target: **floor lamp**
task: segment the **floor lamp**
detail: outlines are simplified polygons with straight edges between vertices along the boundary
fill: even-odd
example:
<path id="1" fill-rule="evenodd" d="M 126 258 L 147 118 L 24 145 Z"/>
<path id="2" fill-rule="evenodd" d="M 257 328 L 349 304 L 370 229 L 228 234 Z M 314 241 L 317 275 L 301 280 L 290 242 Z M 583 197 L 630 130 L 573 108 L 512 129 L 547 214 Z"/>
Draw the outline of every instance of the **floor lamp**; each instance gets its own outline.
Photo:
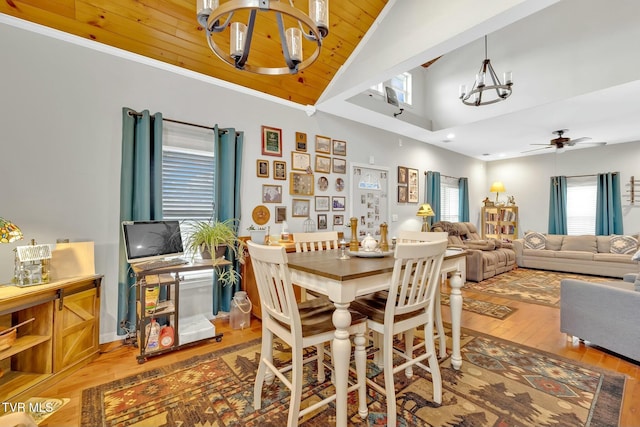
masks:
<path id="1" fill-rule="evenodd" d="M 433 210 L 429 204 L 427 203 L 421 205 L 416 215 L 423 218 L 423 222 L 421 232 L 429 231 L 428 217 L 436 216 Z"/>

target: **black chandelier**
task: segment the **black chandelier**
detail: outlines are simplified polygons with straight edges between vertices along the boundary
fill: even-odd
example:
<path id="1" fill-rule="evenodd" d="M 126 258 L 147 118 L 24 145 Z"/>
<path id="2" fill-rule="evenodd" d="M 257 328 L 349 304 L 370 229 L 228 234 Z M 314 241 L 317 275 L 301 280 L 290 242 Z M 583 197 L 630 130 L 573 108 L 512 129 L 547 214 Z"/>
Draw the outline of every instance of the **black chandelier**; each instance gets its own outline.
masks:
<path id="1" fill-rule="evenodd" d="M 229 0 L 225 2 L 218 0 L 197 0 L 197 18 L 199 23 L 206 31 L 207 39 L 210 49 L 222 60 L 237 69 L 259 74 L 271 75 L 294 74 L 308 67 L 318 58 L 322 45 L 322 39 L 328 35 L 329 0 L 309 0 L 308 15 L 296 8 L 291 0 L 287 2 L 278 0 Z M 275 14 L 285 67 L 275 67 L 249 63 L 248 59 L 252 42 L 259 43 L 259 39 L 253 40 L 256 17 L 258 13 L 271 13 Z M 214 40 L 214 34 L 224 32 L 228 27 L 230 31 L 230 53 L 225 53 Z M 315 43 L 315 51 L 305 60 L 303 56 L 302 37 Z M 232 21 L 234 12 L 248 12 L 248 20 L 246 24 Z M 284 16 L 295 25 L 285 30 Z"/>
<path id="2" fill-rule="evenodd" d="M 504 84 L 501 83 L 491 64 L 487 54 L 487 38 L 486 34 L 484 38 L 485 44 L 485 58 L 478 73 L 471 89 L 468 93 L 465 85 L 460 85 L 459 97 L 465 105 L 476 106 L 487 105 L 506 100 L 511 95 L 513 83 L 511 71 L 505 72 L 503 76 Z M 487 84 L 487 74 L 493 84 Z"/>

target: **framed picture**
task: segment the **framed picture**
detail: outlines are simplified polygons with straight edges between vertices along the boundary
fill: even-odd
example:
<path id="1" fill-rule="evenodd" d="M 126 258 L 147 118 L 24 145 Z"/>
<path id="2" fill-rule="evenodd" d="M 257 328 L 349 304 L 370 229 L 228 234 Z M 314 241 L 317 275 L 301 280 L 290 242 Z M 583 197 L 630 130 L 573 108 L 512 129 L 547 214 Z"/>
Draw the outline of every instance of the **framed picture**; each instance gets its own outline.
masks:
<path id="1" fill-rule="evenodd" d="M 298 132 L 296 132 L 296 137 L 295 141 L 296 145 L 296 151 L 305 152 L 307 151 L 307 137 L 306 133 Z"/>
<path id="2" fill-rule="evenodd" d="M 407 184 L 407 168 L 402 166 L 398 166 L 398 184 Z"/>
<path id="3" fill-rule="evenodd" d="M 331 157 L 319 155 L 316 155 L 315 160 L 315 172 L 328 173 L 332 172 L 331 171 Z"/>
<path id="4" fill-rule="evenodd" d="M 268 155 L 282 157 L 282 130 L 276 128 L 265 126 L 261 126 L 262 134 L 262 155 Z"/>
<path id="5" fill-rule="evenodd" d="M 345 184 L 343 179 L 341 178 L 337 178 L 336 180 L 335 187 L 336 191 L 340 192 L 344 190 Z"/>
<path id="6" fill-rule="evenodd" d="M 324 136 L 316 135 L 316 144 L 315 151 L 321 153 L 331 154 L 331 139 L 328 137 Z"/>
<path id="7" fill-rule="evenodd" d="M 292 163 L 291 170 L 301 170 L 306 171 L 310 166 L 310 154 L 298 152 L 291 152 L 291 165 Z"/>
<path id="8" fill-rule="evenodd" d="M 419 188 L 418 169 L 407 168 L 408 189 L 407 200 L 410 203 L 418 203 L 419 197 Z"/>
<path id="9" fill-rule="evenodd" d="M 342 196 L 333 196 L 332 199 L 332 210 L 335 211 L 345 211 L 345 200 L 346 198 Z"/>
<path id="10" fill-rule="evenodd" d="M 314 193 L 314 175 L 310 174 L 295 172 L 290 172 L 290 194 L 295 195 L 299 195 L 312 196 Z"/>
<path id="11" fill-rule="evenodd" d="M 267 160 L 262 160 L 258 159 L 257 162 L 257 170 L 256 168 L 257 177 L 261 177 L 268 178 L 269 176 L 269 161 Z"/>
<path id="12" fill-rule="evenodd" d="M 310 199 L 292 199 L 292 217 L 308 217 L 309 215 L 310 203 Z"/>
<path id="13" fill-rule="evenodd" d="M 329 211 L 330 209 L 330 197 L 328 196 L 315 196 L 315 211 Z"/>
<path id="14" fill-rule="evenodd" d="M 325 191 L 328 189 L 329 181 L 326 176 L 320 176 L 317 181 L 317 184 L 320 191 Z"/>
<path id="15" fill-rule="evenodd" d="M 407 203 L 407 187 L 405 186 L 398 186 L 398 194 L 397 199 L 398 203 Z"/>
<path id="16" fill-rule="evenodd" d="M 344 223 L 344 215 L 334 215 L 333 218 L 333 225 L 336 226 L 342 226 Z"/>
<path id="17" fill-rule="evenodd" d="M 317 226 L 318 230 L 326 230 L 327 228 L 327 215 L 325 214 L 318 214 L 317 217 Z"/>
<path id="18" fill-rule="evenodd" d="M 275 209 L 275 222 L 277 223 L 281 223 L 285 221 L 286 221 L 286 206 L 276 206 Z"/>
<path id="19" fill-rule="evenodd" d="M 346 159 L 336 158 L 332 158 L 332 171 L 335 173 L 340 173 L 345 174 L 346 172 Z"/>
<path id="20" fill-rule="evenodd" d="M 284 161 L 278 161 L 274 160 L 273 163 L 273 175 L 274 179 L 279 180 L 286 180 L 286 162 Z"/>
<path id="21" fill-rule="evenodd" d="M 336 140 L 334 138 L 333 143 L 333 155 L 346 156 L 346 141 Z"/>
<path id="22" fill-rule="evenodd" d="M 282 185 L 262 185 L 262 203 L 282 203 Z"/>

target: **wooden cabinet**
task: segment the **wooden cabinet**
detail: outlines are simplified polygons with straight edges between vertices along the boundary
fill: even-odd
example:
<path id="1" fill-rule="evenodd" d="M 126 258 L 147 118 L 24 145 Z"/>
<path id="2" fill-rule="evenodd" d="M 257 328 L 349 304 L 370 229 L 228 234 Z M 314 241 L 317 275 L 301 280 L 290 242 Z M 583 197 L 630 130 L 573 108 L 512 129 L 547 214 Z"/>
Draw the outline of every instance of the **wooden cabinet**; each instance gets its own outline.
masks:
<path id="1" fill-rule="evenodd" d="M 0 352 L 0 368 L 3 374 L 0 378 L 0 401 L 8 401 L 32 397 L 49 386 L 51 382 L 67 375 L 94 359 L 98 354 L 101 275 L 91 275 L 59 280 L 46 284 L 23 288 L 10 285 L 0 286 L 0 325 L 7 327 L 14 326 L 31 319 L 35 319 L 17 329 L 17 341 L 10 347 Z"/>
<path id="2" fill-rule="evenodd" d="M 518 238 L 518 206 L 506 206 L 486 207 L 482 208 L 481 218 L 482 222 L 482 234 L 483 238 L 494 238 L 502 240 L 508 240 L 512 241 Z"/>

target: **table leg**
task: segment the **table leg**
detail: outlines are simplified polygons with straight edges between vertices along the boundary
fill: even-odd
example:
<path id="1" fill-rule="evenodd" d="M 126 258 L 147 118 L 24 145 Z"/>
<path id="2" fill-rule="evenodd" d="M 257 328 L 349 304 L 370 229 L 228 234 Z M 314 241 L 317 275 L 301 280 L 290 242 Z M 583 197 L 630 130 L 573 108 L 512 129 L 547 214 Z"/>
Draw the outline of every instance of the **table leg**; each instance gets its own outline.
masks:
<path id="1" fill-rule="evenodd" d="M 333 323 L 336 328 L 332 348 L 333 353 L 332 357 L 334 368 L 334 372 L 336 395 L 336 427 L 347 427 L 347 395 L 351 346 L 348 329 L 351 324 L 351 315 L 348 309 L 350 303 L 334 303 L 336 308 L 332 317 Z"/>
<path id="2" fill-rule="evenodd" d="M 446 358 L 446 336 L 445 336 L 441 310 L 441 283 L 436 291 L 434 304 L 435 314 L 435 326 L 437 331 L 437 335 L 439 344 L 439 358 L 442 359 Z"/>
<path id="3" fill-rule="evenodd" d="M 450 282 L 451 290 L 450 301 L 452 332 L 452 350 L 451 363 L 454 369 L 459 370 L 462 364 L 462 361 L 460 347 L 460 330 L 461 326 L 462 304 L 463 300 L 461 290 L 463 283 L 460 270 L 457 270 L 452 276 Z"/>

